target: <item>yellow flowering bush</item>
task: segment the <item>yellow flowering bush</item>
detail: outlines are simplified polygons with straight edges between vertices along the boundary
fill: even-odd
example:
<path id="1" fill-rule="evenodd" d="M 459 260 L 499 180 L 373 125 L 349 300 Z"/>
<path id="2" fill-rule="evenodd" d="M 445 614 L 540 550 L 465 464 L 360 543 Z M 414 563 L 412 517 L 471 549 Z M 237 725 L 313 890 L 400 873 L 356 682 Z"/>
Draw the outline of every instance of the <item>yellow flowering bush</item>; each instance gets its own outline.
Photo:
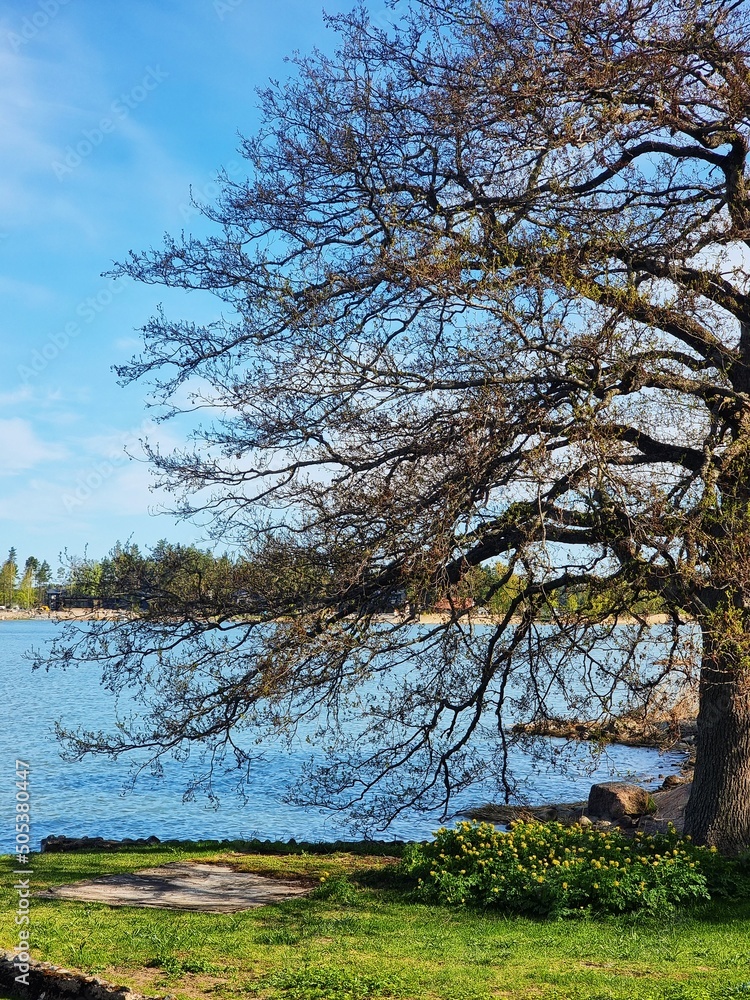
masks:
<path id="1" fill-rule="evenodd" d="M 588 912 L 614 913 L 639 910 L 662 911 L 681 903 L 709 898 L 709 877 L 712 881 L 718 863 L 716 855 L 680 838 L 674 831 L 653 836 L 637 834 L 634 839 L 627 838 L 618 830 L 603 832 L 578 826 L 567 827 L 557 823 L 517 822 L 505 833 L 486 823 L 461 822 L 454 829 L 440 828 L 431 842 L 407 846 L 401 863 L 402 871 L 415 880 L 417 897 L 425 901 L 456 905 L 488 906 L 512 913 L 560 915 Z"/>

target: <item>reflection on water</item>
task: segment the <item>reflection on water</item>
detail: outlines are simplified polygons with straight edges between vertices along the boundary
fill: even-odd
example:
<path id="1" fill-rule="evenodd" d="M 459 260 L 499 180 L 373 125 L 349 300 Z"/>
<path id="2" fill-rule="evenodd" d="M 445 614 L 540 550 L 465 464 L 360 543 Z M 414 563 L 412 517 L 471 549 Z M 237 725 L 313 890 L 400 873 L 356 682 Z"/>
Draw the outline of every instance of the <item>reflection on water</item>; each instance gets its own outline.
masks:
<path id="1" fill-rule="evenodd" d="M 51 639 L 57 627 L 54 622 L 0 621 L 0 704 L 4 705 L 0 741 L 0 778 L 12 789 L 16 758 L 30 762 L 33 843 L 50 834 L 76 836 L 188 838 L 250 838 L 326 840 L 362 836 L 364 831 L 353 832 L 343 817 L 330 811 L 308 810 L 283 802 L 284 793 L 311 757 L 309 744 L 265 746 L 263 759 L 254 766 L 248 801 L 244 802 L 225 789 L 219 810 L 208 808 L 204 800 L 184 803 L 181 795 L 191 772 L 191 762 L 166 761 L 163 779 L 143 773 L 132 793 L 121 795 L 130 764 L 94 758 L 71 764 L 62 761 L 52 729 L 55 720 L 63 719 L 68 726 L 107 730 L 114 715 L 110 695 L 99 686 L 97 669 L 88 667 L 33 673 L 23 651 Z M 564 774 L 544 769 L 516 750 L 513 765 L 527 802 L 573 801 L 586 797 L 591 781 L 627 777 L 642 781 L 656 781 L 658 774 L 677 770 L 682 756 L 638 748 L 613 746 L 596 762 L 584 743 L 564 750 L 568 766 Z M 418 840 L 429 835 L 441 821 L 439 815 L 403 814 L 382 837 Z M 486 787 L 476 787 L 459 795 L 452 806 L 456 812 L 495 797 L 495 781 L 488 780 Z M 13 843 L 10 817 L 0 829 L 0 852 L 10 852 Z"/>

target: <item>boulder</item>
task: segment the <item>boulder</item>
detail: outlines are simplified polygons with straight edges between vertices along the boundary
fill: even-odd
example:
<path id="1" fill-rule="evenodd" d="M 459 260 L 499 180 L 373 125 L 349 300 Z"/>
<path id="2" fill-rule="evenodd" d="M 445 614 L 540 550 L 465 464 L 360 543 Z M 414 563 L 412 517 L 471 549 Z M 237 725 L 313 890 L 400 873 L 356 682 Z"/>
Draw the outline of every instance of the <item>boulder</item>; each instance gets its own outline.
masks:
<path id="1" fill-rule="evenodd" d="M 601 819 L 618 820 L 626 816 L 639 816 L 649 812 L 649 793 L 644 789 L 633 784 L 618 782 L 610 782 L 593 785 L 590 790 L 587 811 L 590 816 L 597 817 Z"/>
<path id="2" fill-rule="evenodd" d="M 692 779 L 690 776 L 683 774 L 675 774 L 671 775 L 668 775 L 664 780 L 660 790 L 666 790 L 683 785 L 692 783 Z"/>
<path id="3" fill-rule="evenodd" d="M 680 834 L 684 827 L 684 813 L 692 788 L 692 782 L 687 782 L 662 791 L 655 792 L 653 798 L 656 805 L 656 812 L 653 819 L 664 825 L 671 822 Z"/>
<path id="4" fill-rule="evenodd" d="M 638 830 L 649 835 L 666 834 L 671 826 L 675 825 L 666 819 L 658 819 L 651 816 L 643 816 L 638 823 Z"/>

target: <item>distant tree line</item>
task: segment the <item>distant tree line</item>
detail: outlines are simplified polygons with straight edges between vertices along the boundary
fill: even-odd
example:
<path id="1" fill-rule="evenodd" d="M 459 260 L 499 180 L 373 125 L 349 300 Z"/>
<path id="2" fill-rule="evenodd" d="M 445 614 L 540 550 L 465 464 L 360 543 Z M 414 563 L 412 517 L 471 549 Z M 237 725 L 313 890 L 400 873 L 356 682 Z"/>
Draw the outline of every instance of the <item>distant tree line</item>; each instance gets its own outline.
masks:
<path id="1" fill-rule="evenodd" d="M 280 613 L 321 600 L 334 579 L 330 569 L 316 552 L 291 545 L 271 544 L 249 554 L 215 554 L 192 545 L 180 545 L 161 540 L 149 551 L 142 551 L 136 543 L 117 543 L 105 558 L 64 555 L 54 583 L 50 564 L 32 555 L 21 566 L 14 547 L 0 569 L 0 605 L 28 609 L 48 604 L 52 590 L 71 606 L 81 601 L 131 609 L 145 603 L 167 613 L 178 609 L 208 607 L 229 612 L 277 609 Z M 500 561 L 469 568 L 458 586 L 441 592 L 411 588 L 386 590 L 374 599 L 375 611 L 409 610 L 414 611 L 474 607 L 495 615 L 507 613 L 524 587 L 524 578 Z M 617 614 L 623 605 L 621 595 L 614 599 L 610 588 L 589 586 L 572 586 L 551 596 L 545 611 L 547 617 L 585 612 Z M 629 601 L 634 611 L 646 614 L 664 610 L 656 597 L 647 593 Z"/>
<path id="2" fill-rule="evenodd" d="M 30 555 L 21 566 L 15 548 L 11 547 L 5 560 L 0 568 L 0 604 L 6 607 L 14 607 L 31 608 L 44 603 L 45 592 L 52 579 L 50 564 L 45 560 L 41 562 L 35 555 Z"/>

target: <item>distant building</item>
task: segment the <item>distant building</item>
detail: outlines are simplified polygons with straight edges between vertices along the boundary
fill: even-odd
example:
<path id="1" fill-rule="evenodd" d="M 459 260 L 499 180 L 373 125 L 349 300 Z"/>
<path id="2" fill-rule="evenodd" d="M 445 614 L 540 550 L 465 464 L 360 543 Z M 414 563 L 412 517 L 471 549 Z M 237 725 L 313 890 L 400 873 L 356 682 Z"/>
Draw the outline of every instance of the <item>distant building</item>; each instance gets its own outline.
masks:
<path id="1" fill-rule="evenodd" d="M 454 597 L 451 602 L 446 596 L 438 600 L 433 606 L 434 611 L 439 612 L 450 612 L 454 610 L 462 611 L 472 609 L 475 605 L 473 598 L 462 598 Z"/>
<path id="2" fill-rule="evenodd" d="M 149 596 L 145 591 L 131 596 L 109 597 L 100 597 L 92 595 L 72 595 L 64 588 L 53 588 L 46 591 L 46 605 L 51 611 L 76 610 L 130 610 L 136 606 L 141 610 L 149 610 Z"/>

